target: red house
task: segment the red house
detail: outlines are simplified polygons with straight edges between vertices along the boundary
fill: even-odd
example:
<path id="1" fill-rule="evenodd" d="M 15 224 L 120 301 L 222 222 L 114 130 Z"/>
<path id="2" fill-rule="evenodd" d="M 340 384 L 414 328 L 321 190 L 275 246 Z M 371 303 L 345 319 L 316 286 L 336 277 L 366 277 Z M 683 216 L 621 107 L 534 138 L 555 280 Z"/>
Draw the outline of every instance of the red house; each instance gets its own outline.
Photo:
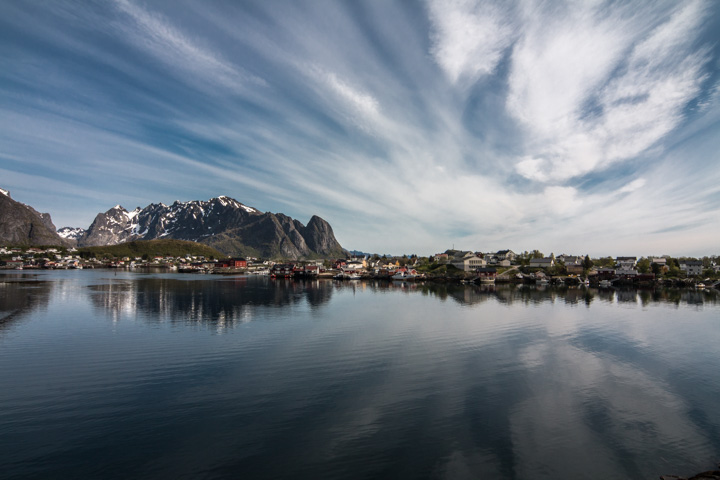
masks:
<path id="1" fill-rule="evenodd" d="M 229 261 L 229 264 L 231 268 L 247 268 L 247 260 L 243 258 L 234 258 Z"/>

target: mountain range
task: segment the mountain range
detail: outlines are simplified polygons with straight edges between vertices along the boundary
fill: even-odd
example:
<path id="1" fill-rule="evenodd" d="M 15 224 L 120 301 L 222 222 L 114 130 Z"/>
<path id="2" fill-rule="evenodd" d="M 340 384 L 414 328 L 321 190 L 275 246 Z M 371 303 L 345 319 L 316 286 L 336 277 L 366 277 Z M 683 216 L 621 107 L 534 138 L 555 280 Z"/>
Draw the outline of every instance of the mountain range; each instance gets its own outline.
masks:
<path id="1" fill-rule="evenodd" d="M 88 229 L 65 227 L 56 231 L 49 214 L 41 214 L 30 207 L 10 198 L 9 192 L 0 189 L 4 193 L 0 194 L 0 242 L 8 244 L 99 246 L 113 245 L 129 241 L 165 238 L 194 241 L 208 245 L 228 255 L 294 259 L 343 256 L 346 252 L 336 239 L 329 223 L 318 216 L 313 216 L 306 225 L 281 213 L 262 212 L 227 196 L 222 196 L 205 201 L 175 202 L 171 205 L 153 204 L 130 211 L 119 205 L 97 215 Z"/>

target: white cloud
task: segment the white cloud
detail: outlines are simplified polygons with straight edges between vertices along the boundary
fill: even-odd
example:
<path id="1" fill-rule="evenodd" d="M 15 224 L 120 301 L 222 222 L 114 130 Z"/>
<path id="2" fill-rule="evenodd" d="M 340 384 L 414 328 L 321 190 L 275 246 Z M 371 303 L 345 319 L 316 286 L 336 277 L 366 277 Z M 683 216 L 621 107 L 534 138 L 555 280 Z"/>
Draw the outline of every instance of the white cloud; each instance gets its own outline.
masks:
<path id="1" fill-rule="evenodd" d="M 543 182 L 548 179 L 548 175 L 543 171 L 546 167 L 546 162 L 542 159 L 529 157 L 522 160 L 516 164 L 516 169 L 519 174 L 529 179 Z"/>
<path id="2" fill-rule="evenodd" d="M 545 12 L 542 7 L 525 10 L 525 32 L 513 51 L 507 103 L 509 112 L 524 125 L 529 139 L 527 144 L 535 157 L 544 159 L 547 165 L 541 178 L 529 167 L 525 158 L 518 161 L 515 171 L 529 178 L 542 181 L 562 181 L 607 167 L 610 163 L 628 160 L 644 153 L 683 121 L 683 107 L 699 94 L 705 76 L 703 70 L 709 58 L 706 52 L 691 49 L 706 11 L 700 1 L 679 4 L 665 19 L 662 12 L 651 10 L 652 4 L 641 5 L 634 12 L 625 8 L 609 12 L 585 3 L 572 4 L 565 15 Z"/>
<path id="3" fill-rule="evenodd" d="M 622 193 L 627 193 L 635 191 L 641 188 L 645 185 L 646 181 L 644 178 L 639 178 L 627 184 L 618 191 Z"/>
<path id="4" fill-rule="evenodd" d="M 433 29 L 431 54 L 453 84 L 463 81 L 473 82 L 483 75 L 492 74 L 501 59 L 504 51 L 513 40 L 513 31 L 509 22 L 509 13 L 502 4 L 464 0 L 454 0 L 450 1 L 430 0 L 429 11 Z"/>
<path id="5" fill-rule="evenodd" d="M 378 101 L 370 95 L 362 92 L 353 88 L 341 80 L 333 73 L 328 73 L 326 77 L 327 83 L 331 88 L 335 92 L 343 99 L 358 111 L 363 114 L 371 117 L 377 115 L 379 110 Z"/>

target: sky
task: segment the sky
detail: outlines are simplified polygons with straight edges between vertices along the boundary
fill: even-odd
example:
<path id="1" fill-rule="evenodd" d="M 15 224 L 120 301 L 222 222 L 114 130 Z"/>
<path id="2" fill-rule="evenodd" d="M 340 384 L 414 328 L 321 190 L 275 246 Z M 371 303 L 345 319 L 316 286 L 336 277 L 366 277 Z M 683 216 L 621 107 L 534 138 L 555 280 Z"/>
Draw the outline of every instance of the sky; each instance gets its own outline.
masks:
<path id="1" fill-rule="evenodd" d="M 343 247 L 368 252 L 428 255 L 452 248 L 487 252 L 505 249 L 593 255 L 720 255 L 720 1 L 494 1 L 289 0 L 257 1 L 113 0 L 51 1 L 6 0 L 0 3 L 0 185 L 19 201 L 51 214 L 56 226 L 88 227 L 96 215 L 119 204 L 130 210 L 153 203 L 200 200 L 226 195 L 261 211 L 282 212 L 306 224 L 313 214 L 328 220 Z"/>

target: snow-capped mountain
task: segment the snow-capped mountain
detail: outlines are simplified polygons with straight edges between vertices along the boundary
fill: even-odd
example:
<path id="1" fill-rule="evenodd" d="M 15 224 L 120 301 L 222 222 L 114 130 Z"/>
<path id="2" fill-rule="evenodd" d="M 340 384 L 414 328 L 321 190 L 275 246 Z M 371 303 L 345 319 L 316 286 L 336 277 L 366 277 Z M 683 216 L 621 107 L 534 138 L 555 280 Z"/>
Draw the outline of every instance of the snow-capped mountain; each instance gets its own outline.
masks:
<path id="1" fill-rule="evenodd" d="M 282 214 L 263 213 L 227 196 L 222 196 L 206 201 L 175 202 L 171 205 L 153 204 L 130 211 L 118 205 L 104 213 L 98 214 L 92 224 L 78 242 L 78 246 L 93 246 L 112 245 L 128 241 L 166 238 L 195 241 L 209 245 L 229 255 L 298 258 L 317 256 L 339 255 L 344 251 L 335 238 L 330 225 L 318 216 L 313 216 L 307 226 Z"/>
<path id="2" fill-rule="evenodd" d="M 85 229 L 77 227 L 64 227 L 57 230 L 58 235 L 62 238 L 71 242 L 77 242 L 85 233 Z"/>

